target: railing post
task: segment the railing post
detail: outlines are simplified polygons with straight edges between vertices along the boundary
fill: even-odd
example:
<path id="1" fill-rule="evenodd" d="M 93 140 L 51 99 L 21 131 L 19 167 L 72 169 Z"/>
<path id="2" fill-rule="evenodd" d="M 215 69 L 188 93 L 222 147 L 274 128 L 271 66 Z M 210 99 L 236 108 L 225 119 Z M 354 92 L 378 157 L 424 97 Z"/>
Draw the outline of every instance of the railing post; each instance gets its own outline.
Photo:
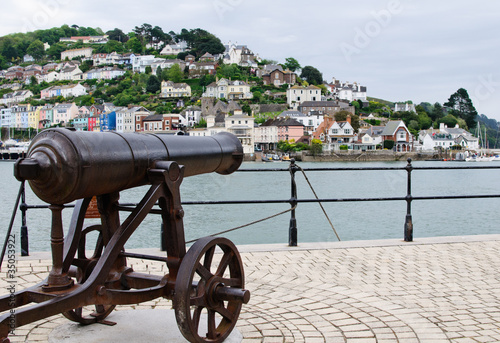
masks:
<path id="1" fill-rule="evenodd" d="M 295 159 L 291 159 L 291 163 L 290 164 L 289 169 L 291 176 L 291 195 L 290 204 L 292 208 L 289 229 L 289 246 L 297 246 L 297 225 L 295 215 L 295 207 L 297 204 L 297 191 L 295 179 L 295 174 L 298 169 L 295 163 Z"/>
<path id="2" fill-rule="evenodd" d="M 21 230 L 21 256 L 29 256 L 29 249 L 28 232 L 26 216 L 27 206 L 26 202 L 25 189 L 24 182 L 22 185 L 21 202 L 20 206 L 22 223 Z"/>
<path id="3" fill-rule="evenodd" d="M 404 228 L 405 228 L 404 237 L 404 241 L 409 242 L 413 242 L 413 228 L 411 210 L 412 195 L 411 194 L 411 173 L 413 168 L 411 162 L 411 158 L 408 158 L 408 163 L 405 169 L 407 170 L 407 193 L 406 198 L 407 206 L 407 210 Z"/>

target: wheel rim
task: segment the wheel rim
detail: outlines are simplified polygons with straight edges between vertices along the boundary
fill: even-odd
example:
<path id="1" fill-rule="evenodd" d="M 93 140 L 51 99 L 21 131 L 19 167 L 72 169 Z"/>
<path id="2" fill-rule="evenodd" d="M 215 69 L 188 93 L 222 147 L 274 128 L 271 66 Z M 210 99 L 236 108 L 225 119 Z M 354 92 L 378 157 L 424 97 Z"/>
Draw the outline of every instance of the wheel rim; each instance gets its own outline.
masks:
<path id="1" fill-rule="evenodd" d="M 219 287 L 244 288 L 244 277 L 243 266 L 240 255 L 232 242 L 224 238 L 205 237 L 197 241 L 190 249 L 182 261 L 176 280 L 174 302 L 176 317 L 179 328 L 184 337 L 191 342 L 222 342 L 230 334 L 236 323 L 243 303 L 237 300 L 221 300 L 216 296 L 216 292 Z"/>

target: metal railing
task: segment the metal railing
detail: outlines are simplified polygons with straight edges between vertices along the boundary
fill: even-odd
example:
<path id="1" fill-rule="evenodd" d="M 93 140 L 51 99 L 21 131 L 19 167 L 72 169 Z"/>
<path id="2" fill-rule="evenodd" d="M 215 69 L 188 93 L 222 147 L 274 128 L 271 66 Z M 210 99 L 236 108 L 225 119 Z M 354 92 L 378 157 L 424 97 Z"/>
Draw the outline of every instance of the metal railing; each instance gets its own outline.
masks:
<path id="1" fill-rule="evenodd" d="M 412 196 L 412 172 L 423 170 L 453 170 L 476 169 L 486 170 L 493 169 L 500 169 L 500 164 L 496 166 L 473 165 L 457 166 L 430 166 L 414 167 L 409 158 L 405 167 L 357 167 L 349 168 L 345 167 L 339 168 L 301 168 L 293 158 L 287 168 L 243 169 L 238 170 L 239 173 L 259 172 L 289 172 L 291 180 L 291 196 L 287 199 L 269 200 L 191 201 L 182 202 L 182 205 L 215 205 L 238 204 L 271 204 L 286 203 L 290 204 L 290 209 L 269 217 L 222 232 L 228 232 L 290 212 L 289 229 L 289 246 L 297 246 L 297 230 L 296 208 L 302 203 L 321 203 L 344 202 L 397 201 L 405 201 L 407 205 L 404 224 L 404 241 L 409 242 L 413 241 L 412 201 L 429 200 L 465 199 L 500 198 L 500 194 L 453 195 L 433 196 Z M 307 180 L 306 172 L 364 171 L 394 171 L 404 169 L 407 173 L 407 196 L 398 197 L 344 198 L 329 198 L 299 199 L 297 189 L 295 177 L 297 172 L 301 171 Z M 22 216 L 21 239 L 21 256 L 29 256 L 28 239 L 28 229 L 26 225 L 26 218 L 28 209 L 35 209 L 48 208 L 48 205 L 28 205 L 26 202 L 23 182 L 18 196 L 21 200 L 19 207 Z M 137 204 L 120 204 L 119 209 L 130 213 Z M 157 215 L 162 212 L 158 209 L 154 209 L 149 212 Z M 66 206 L 66 208 L 74 207 L 73 203 Z M 14 209 L 13 218 L 15 215 L 16 209 Z M 316 194 L 309 183 L 315 195 Z M 11 227 L 13 222 L 12 218 Z"/>

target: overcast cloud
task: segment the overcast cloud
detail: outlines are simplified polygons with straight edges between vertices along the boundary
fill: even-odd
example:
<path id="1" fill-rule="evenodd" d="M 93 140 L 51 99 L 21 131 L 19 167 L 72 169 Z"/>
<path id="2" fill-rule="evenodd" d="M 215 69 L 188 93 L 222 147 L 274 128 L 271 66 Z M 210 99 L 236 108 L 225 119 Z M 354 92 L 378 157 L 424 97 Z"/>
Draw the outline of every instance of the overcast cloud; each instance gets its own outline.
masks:
<path id="1" fill-rule="evenodd" d="M 303 66 L 312 65 L 321 71 L 325 80 L 356 81 L 368 87 L 368 95 L 392 101 L 437 102 L 443 103 L 459 88 L 467 89 L 479 113 L 500 120 L 500 111 L 497 103 L 500 93 L 500 76 L 498 64 L 500 48 L 500 2 L 488 0 L 465 1 L 395 0 L 321 1 L 315 0 L 297 2 L 278 0 L 265 1 L 234 0 L 134 1 L 124 0 L 118 1 L 22 0 L 3 2 L 0 17 L 0 35 L 75 24 L 82 26 L 99 27 L 105 32 L 116 27 L 128 32 L 144 23 L 161 26 L 166 32 L 199 27 L 217 35 L 224 43 L 231 41 L 246 45 L 256 54 L 263 58 L 284 62 L 286 57 L 294 57 Z"/>

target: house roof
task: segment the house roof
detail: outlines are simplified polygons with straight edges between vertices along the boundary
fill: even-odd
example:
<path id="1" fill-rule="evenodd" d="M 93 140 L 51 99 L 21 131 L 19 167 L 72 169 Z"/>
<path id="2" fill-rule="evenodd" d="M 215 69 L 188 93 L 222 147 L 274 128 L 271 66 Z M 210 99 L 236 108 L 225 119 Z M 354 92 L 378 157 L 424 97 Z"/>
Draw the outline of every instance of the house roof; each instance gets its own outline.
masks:
<path id="1" fill-rule="evenodd" d="M 305 101 L 301 103 L 300 107 L 341 107 L 340 103 L 338 103 L 335 101 Z"/>
<path id="2" fill-rule="evenodd" d="M 153 114 L 144 118 L 143 121 L 162 121 L 163 119 L 163 115 L 161 114 Z"/>
<path id="3" fill-rule="evenodd" d="M 406 127 L 402 121 L 389 121 L 385 127 L 381 135 L 386 136 L 392 136 L 400 126 Z"/>

